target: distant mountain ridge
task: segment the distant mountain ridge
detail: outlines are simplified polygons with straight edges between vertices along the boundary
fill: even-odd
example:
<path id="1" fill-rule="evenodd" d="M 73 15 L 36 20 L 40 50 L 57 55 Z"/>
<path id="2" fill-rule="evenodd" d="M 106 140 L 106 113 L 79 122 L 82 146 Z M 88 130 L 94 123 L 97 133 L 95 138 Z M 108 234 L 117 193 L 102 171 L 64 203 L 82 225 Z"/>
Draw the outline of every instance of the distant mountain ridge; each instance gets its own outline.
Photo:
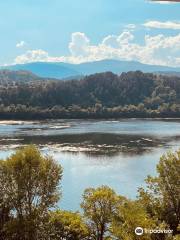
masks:
<path id="1" fill-rule="evenodd" d="M 25 71 L 29 71 L 36 75 L 40 76 L 38 77 L 48 78 L 65 79 L 78 78 L 81 76 L 105 72 L 112 72 L 116 74 L 120 74 L 123 72 L 135 71 L 139 70 L 145 73 L 149 72 L 150 73 L 157 73 L 171 75 L 180 75 L 180 68 L 152 65 L 144 64 L 139 62 L 133 61 L 108 60 L 100 60 L 102 61 L 89 62 L 78 64 L 74 64 L 59 62 L 37 62 L 24 64 L 20 64 L 3 67 L 0 67 L 0 69 L 8 69 L 13 71 L 17 71 L 21 70 Z"/>
<path id="2" fill-rule="evenodd" d="M 45 78 L 56 78 L 58 79 L 70 77 L 79 75 L 78 72 L 72 69 L 67 66 L 63 66 L 63 64 L 55 63 L 37 62 L 34 63 L 22 64 L 13 65 L 5 67 L 1 67 L 1 69 L 6 69 L 14 71 L 27 71 L 31 72 L 40 77 Z"/>

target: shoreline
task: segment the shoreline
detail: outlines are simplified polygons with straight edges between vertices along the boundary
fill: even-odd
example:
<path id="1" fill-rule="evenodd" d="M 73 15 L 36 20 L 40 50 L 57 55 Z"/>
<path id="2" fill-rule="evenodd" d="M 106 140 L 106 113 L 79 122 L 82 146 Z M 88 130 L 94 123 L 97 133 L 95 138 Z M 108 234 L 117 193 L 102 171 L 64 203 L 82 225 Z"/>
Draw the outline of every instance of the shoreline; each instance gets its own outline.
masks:
<path id="1" fill-rule="evenodd" d="M 101 117 L 103 118 L 97 117 L 88 117 L 70 118 L 72 117 L 66 118 L 68 117 L 64 118 L 36 118 L 38 117 L 32 118 L 1 118 L 0 116 L 0 124 L 6 124 L 6 122 L 13 124 L 16 122 L 27 122 L 44 121 L 48 121 L 53 120 L 51 121 L 70 120 L 74 121 L 79 120 L 87 121 L 85 120 L 104 121 L 113 121 L 130 120 L 180 120 L 180 117 L 124 117 L 110 118 L 106 117 L 108 118 Z"/>

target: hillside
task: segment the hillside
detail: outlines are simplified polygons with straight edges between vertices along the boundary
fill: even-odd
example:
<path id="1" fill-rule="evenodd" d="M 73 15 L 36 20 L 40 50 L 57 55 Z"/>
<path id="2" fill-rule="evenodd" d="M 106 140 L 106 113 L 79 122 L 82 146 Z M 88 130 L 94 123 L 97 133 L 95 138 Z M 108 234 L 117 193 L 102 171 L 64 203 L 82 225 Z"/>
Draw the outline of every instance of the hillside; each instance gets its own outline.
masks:
<path id="1" fill-rule="evenodd" d="M 180 74 L 180 68 L 175 68 L 163 66 L 151 65 L 143 64 L 139 62 L 131 61 L 108 60 L 104 60 L 100 61 L 90 62 L 80 64 L 58 63 L 53 63 L 41 62 L 18 65 L 7 66 L 6 69 L 13 70 L 21 70 L 30 71 L 35 74 L 41 77 L 49 78 L 66 79 L 78 78 L 82 76 L 98 73 L 107 72 L 109 71 L 115 74 L 121 74 L 122 72 L 135 71 L 139 71 L 152 73 L 156 73 L 160 72 L 161 74 L 176 75 Z M 3 68 L 5 67 L 1 67 L 1 69 Z"/>
<path id="2" fill-rule="evenodd" d="M 169 77 L 136 71 L 121 74 L 120 76 L 109 72 L 91 75 L 80 80 L 58 81 L 42 81 L 36 84 L 36 82 L 25 84 L 15 84 L 10 87 L 0 88 L 0 103 L 0 114 L 1 118 L 96 118 L 139 117 L 180 117 L 180 78 L 173 76 Z"/>
<path id="3" fill-rule="evenodd" d="M 30 72 L 26 71 L 16 71 L 4 70 L 0 70 L 0 85 L 8 85 L 14 83 L 24 83 L 38 81 L 42 80 L 41 78 L 34 74 Z"/>

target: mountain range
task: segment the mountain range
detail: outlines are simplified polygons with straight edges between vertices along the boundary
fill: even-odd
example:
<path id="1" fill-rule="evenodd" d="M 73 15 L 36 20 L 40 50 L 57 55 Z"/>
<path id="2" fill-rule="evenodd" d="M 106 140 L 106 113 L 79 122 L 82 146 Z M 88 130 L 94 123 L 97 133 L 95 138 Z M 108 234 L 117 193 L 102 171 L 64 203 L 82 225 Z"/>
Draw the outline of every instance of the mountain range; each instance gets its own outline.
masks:
<path id="1" fill-rule="evenodd" d="M 150 73 L 159 73 L 169 75 L 176 75 L 180 76 L 180 68 L 170 67 L 166 66 L 150 65 L 134 61 L 130 61 L 108 60 L 102 60 L 100 61 L 89 62 L 78 64 L 74 64 L 59 62 L 35 62 L 31 63 L 23 64 L 12 65 L 4 67 L 0 67 L 1 71 L 3 69 L 14 71 L 18 71 L 21 70 L 25 71 L 29 71 L 41 77 L 47 78 L 66 79 L 79 78 L 82 76 L 98 73 L 105 72 L 112 72 L 116 74 L 120 74 L 123 72 L 134 71 L 139 70 L 145 73 L 149 72 Z"/>

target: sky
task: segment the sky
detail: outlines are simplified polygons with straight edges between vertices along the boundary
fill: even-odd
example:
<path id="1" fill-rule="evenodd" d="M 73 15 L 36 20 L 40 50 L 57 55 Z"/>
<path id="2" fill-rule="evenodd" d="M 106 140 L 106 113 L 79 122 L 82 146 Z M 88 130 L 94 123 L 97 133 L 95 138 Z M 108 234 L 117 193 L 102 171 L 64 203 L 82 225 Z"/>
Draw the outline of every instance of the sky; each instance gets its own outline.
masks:
<path id="1" fill-rule="evenodd" d="M 7 1 L 0 0 L 0 65 L 19 64 L 38 61 L 78 63 L 106 59 L 115 59 L 137 61 L 150 64 L 173 66 L 180 66 L 180 3 L 160 2 L 152 2 L 145 0 L 5 0 Z"/>

